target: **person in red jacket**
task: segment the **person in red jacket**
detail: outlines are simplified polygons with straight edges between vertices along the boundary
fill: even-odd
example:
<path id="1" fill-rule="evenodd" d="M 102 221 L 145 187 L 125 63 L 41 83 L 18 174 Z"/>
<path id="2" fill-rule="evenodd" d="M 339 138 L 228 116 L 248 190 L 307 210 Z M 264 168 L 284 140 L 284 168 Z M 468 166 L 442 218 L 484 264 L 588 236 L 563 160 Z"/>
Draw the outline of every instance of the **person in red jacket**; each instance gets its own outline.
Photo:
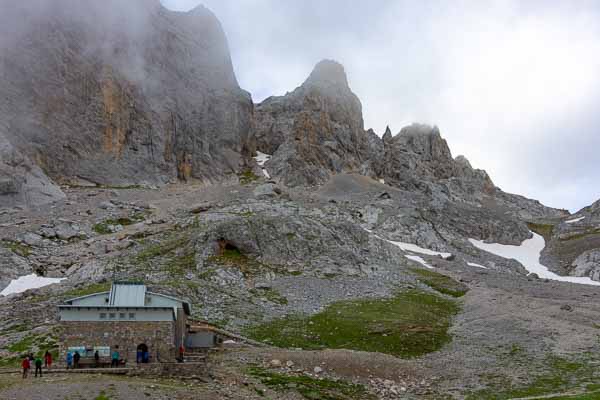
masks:
<path id="1" fill-rule="evenodd" d="M 23 379 L 26 379 L 28 374 L 28 372 L 31 366 L 28 355 L 23 359 L 22 363 L 23 373 Z"/>
<path id="2" fill-rule="evenodd" d="M 185 349 L 182 343 L 179 348 L 179 357 L 181 362 L 185 361 L 184 360 L 184 357 Z"/>
<path id="3" fill-rule="evenodd" d="M 52 356 L 50 352 L 48 351 L 47 350 L 44 356 L 44 360 L 45 368 L 50 369 L 52 364 Z"/>

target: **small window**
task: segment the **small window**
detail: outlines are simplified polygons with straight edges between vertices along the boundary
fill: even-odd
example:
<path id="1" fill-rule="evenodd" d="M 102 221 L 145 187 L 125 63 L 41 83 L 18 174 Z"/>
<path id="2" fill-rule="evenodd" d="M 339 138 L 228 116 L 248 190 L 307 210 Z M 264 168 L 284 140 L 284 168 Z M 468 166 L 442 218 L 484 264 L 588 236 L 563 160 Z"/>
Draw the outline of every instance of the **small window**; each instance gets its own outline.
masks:
<path id="1" fill-rule="evenodd" d="M 125 319 L 126 317 L 126 313 L 120 313 L 119 315 L 119 319 Z"/>
<path id="2" fill-rule="evenodd" d="M 106 313 L 100 313 L 100 319 L 106 319 Z"/>
<path id="3" fill-rule="evenodd" d="M 129 319 L 131 320 L 135 319 L 136 316 L 135 313 L 129 313 Z"/>
<path id="4" fill-rule="evenodd" d="M 114 319 L 116 318 L 116 314 L 114 313 L 109 313 L 109 317 L 110 319 Z"/>

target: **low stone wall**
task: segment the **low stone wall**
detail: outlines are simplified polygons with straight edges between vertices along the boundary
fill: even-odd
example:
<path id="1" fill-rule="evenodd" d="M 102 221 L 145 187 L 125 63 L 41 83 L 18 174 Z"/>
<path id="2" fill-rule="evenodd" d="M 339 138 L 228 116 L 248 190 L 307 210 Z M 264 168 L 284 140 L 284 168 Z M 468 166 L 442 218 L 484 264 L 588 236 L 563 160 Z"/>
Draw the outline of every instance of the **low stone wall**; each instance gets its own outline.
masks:
<path id="1" fill-rule="evenodd" d="M 61 323 L 60 344 L 60 363 L 65 361 L 67 347 L 83 346 L 90 348 L 96 346 L 109 346 L 112 350 L 119 346 L 118 350 L 122 359 L 126 360 L 129 365 L 136 362 L 137 346 L 144 343 L 148 348 L 150 356 L 150 362 L 161 361 L 173 361 L 177 355 L 177 350 L 175 346 L 175 322 L 167 321 L 154 322 L 142 321 L 100 321 L 96 322 L 64 321 Z"/>

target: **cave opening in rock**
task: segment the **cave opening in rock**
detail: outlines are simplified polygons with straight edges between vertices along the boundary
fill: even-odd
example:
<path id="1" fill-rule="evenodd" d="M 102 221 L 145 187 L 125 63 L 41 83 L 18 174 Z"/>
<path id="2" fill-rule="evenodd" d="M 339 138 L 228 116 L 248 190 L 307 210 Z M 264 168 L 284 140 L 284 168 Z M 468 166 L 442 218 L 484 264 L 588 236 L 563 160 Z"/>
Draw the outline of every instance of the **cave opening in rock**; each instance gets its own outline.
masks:
<path id="1" fill-rule="evenodd" d="M 242 253 L 236 245 L 229 241 L 223 238 L 222 238 L 218 240 L 219 250 L 219 255 L 229 257 L 241 257 Z"/>

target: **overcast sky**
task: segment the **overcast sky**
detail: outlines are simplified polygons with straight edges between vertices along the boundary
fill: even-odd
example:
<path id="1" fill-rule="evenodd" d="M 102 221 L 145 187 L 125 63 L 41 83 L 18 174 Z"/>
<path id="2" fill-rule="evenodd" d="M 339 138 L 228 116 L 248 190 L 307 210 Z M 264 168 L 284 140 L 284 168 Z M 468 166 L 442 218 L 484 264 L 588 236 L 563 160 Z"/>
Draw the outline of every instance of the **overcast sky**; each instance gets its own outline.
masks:
<path id="1" fill-rule="evenodd" d="M 161 0 L 167 8 L 186 11 L 201 3 L 213 11 L 220 20 L 227 34 L 238 79 L 242 87 L 252 93 L 255 103 L 271 95 L 280 95 L 301 85 L 319 59 L 332 58 L 344 64 L 352 88 L 362 101 L 366 128 L 372 128 L 381 136 L 389 123 L 394 134 L 412 121 L 438 125 L 454 155 L 464 154 L 475 167 L 487 170 L 496 184 L 504 190 L 538 199 L 548 205 L 575 211 L 600 199 L 600 2 L 579 0 L 470 1 L 328 0 Z"/>

